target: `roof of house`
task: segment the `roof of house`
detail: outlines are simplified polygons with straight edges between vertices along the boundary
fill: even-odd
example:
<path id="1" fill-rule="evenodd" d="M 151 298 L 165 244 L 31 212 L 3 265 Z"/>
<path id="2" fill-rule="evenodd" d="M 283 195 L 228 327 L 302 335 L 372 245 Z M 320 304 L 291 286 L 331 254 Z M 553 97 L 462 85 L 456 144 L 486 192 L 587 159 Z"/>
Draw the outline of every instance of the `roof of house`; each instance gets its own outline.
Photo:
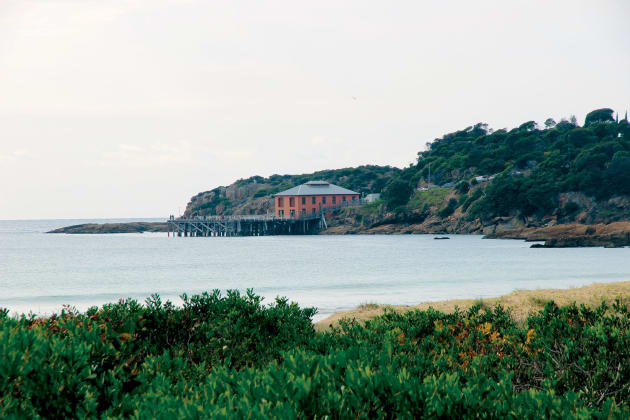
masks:
<path id="1" fill-rule="evenodd" d="M 358 193 L 324 181 L 310 181 L 306 183 L 278 193 L 275 196 L 299 196 L 322 195 L 345 195 L 358 194 Z"/>

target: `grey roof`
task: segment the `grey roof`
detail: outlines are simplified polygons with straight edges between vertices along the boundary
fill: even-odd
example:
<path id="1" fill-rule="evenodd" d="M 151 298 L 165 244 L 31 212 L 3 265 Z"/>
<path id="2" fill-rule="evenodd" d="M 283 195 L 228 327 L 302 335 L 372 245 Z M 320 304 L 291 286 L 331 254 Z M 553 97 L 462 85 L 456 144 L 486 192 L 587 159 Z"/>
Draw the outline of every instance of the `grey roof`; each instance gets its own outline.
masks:
<path id="1" fill-rule="evenodd" d="M 324 181 L 309 181 L 309 182 L 275 194 L 277 196 L 290 196 L 313 195 L 321 195 L 358 194 L 358 193 Z"/>

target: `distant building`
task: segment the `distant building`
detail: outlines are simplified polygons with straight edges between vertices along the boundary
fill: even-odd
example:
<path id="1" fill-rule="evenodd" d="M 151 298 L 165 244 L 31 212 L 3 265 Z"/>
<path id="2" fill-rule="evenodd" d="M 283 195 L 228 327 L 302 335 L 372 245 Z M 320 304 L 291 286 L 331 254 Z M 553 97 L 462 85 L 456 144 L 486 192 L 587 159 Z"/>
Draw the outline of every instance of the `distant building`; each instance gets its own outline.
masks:
<path id="1" fill-rule="evenodd" d="M 380 200 L 381 193 L 372 193 L 371 194 L 367 194 L 365 197 L 365 202 L 368 203 L 369 203 Z"/>
<path id="2" fill-rule="evenodd" d="M 275 216 L 280 217 L 294 218 L 317 214 L 323 209 L 340 205 L 347 202 L 352 202 L 359 201 L 359 193 L 352 191 L 324 181 L 310 181 L 306 183 L 276 194 L 274 198 L 275 202 Z"/>

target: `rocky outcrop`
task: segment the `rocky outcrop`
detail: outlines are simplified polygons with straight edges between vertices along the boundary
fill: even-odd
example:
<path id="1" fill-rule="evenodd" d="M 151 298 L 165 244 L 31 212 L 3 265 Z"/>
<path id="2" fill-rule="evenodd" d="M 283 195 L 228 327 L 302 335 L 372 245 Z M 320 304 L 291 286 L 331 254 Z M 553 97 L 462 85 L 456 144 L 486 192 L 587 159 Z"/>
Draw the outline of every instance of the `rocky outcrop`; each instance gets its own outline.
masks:
<path id="1" fill-rule="evenodd" d="M 523 239 L 527 241 L 544 241 L 544 244 L 536 244 L 532 247 L 585 247 L 589 246 L 604 247 L 619 247 L 630 246 L 630 222 L 624 221 L 607 224 L 596 224 L 592 225 L 578 224 L 564 224 L 538 228 L 530 228 L 507 230 L 490 234 L 485 237 L 490 238 L 517 239 Z"/>
<path id="2" fill-rule="evenodd" d="M 48 233 L 84 234 L 99 234 L 122 233 L 164 232 L 168 232 L 168 227 L 167 223 L 157 222 L 129 222 L 127 223 L 81 224 L 64 227 L 47 232 Z"/>

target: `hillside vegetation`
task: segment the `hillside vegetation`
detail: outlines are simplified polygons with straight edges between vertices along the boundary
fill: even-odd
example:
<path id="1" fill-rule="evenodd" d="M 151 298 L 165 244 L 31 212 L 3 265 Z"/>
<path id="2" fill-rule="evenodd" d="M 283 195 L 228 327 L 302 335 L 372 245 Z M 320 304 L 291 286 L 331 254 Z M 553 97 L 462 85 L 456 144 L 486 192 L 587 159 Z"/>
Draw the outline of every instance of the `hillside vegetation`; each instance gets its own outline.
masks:
<path id="1" fill-rule="evenodd" d="M 508 311 L 499 306 L 489 309 L 476 305 L 465 311 L 443 313 L 431 309 L 400 314 L 390 311 L 363 324 L 345 321 L 338 327 L 317 334 L 310 320 L 316 310 L 302 309 L 282 298 L 267 306 L 251 292 L 243 295 L 233 291 L 224 296 L 217 292 L 184 298 L 184 307 L 177 307 L 154 296 L 143 306 L 132 300 L 92 308 L 83 314 L 70 310 L 46 319 L 8 317 L 5 310 L 0 313 L 0 418 L 211 418 L 215 419 L 238 418 L 384 418 L 388 419 L 437 418 L 533 419 L 538 418 L 621 419 L 630 417 L 630 312 L 621 302 L 593 307 L 571 305 L 560 307 L 551 302 L 522 322 L 515 322 Z"/>
<path id="2" fill-rule="evenodd" d="M 418 154 L 418 163 L 404 169 L 397 179 L 390 182 L 386 196 L 390 204 L 406 204 L 417 185 L 453 183 L 459 193 L 466 195 L 478 176 L 489 178 L 483 192 L 466 205 L 469 218 L 507 216 L 517 212 L 525 216 L 540 215 L 553 212 L 560 204 L 560 193 L 576 192 L 600 200 L 607 200 L 614 196 L 630 194 L 630 126 L 627 120 L 615 121 L 612 109 L 599 109 L 588 114 L 581 128 L 574 119 L 557 123 L 549 118 L 541 128 L 535 121 L 529 121 L 511 130 L 489 130 L 486 124 L 479 124 L 444 136 L 427 145 L 427 150 Z M 578 203 L 565 205 L 565 212 L 577 212 Z"/>

